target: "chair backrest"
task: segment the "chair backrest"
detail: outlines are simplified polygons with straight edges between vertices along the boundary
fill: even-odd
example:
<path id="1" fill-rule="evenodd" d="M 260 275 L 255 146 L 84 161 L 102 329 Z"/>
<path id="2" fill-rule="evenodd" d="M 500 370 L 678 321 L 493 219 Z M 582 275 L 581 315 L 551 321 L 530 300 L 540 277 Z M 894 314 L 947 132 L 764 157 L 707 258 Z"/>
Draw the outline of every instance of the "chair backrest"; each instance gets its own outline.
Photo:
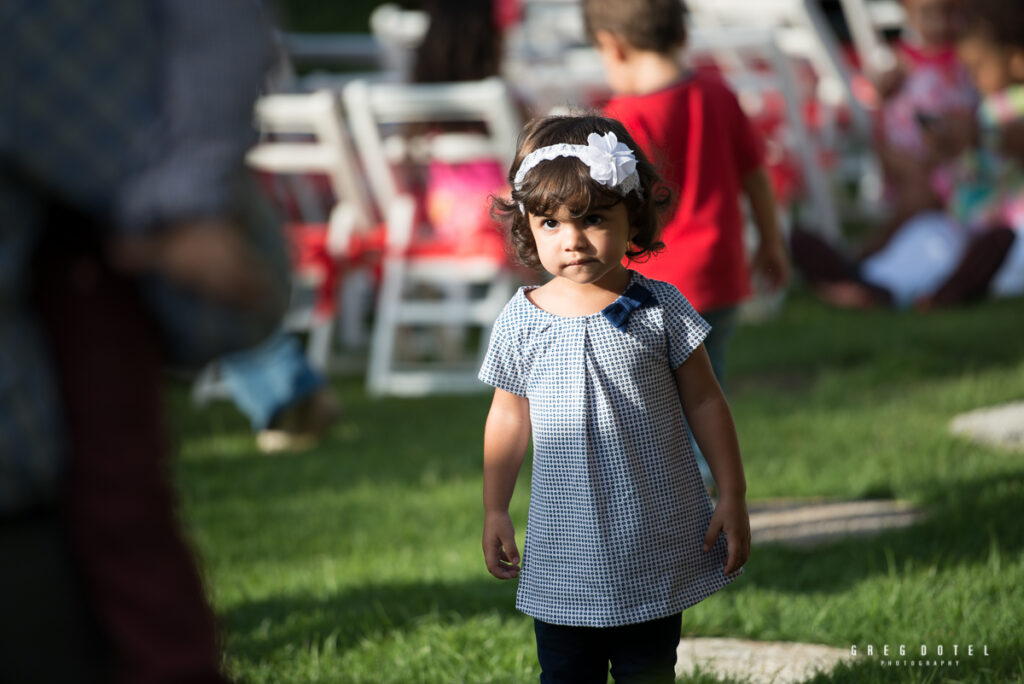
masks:
<path id="1" fill-rule="evenodd" d="M 371 31 L 380 49 L 384 70 L 401 82 L 407 79 L 417 49 L 429 29 L 430 17 L 426 11 L 405 9 L 395 3 L 384 3 L 373 9 L 369 20 Z"/>
<path id="2" fill-rule="evenodd" d="M 887 45 L 883 35 L 885 31 L 897 29 L 905 25 L 906 14 L 901 4 L 895 0 L 839 0 L 847 26 L 863 70 L 870 76 L 883 72 L 895 66 L 896 60 L 894 53 Z"/>
<path id="3" fill-rule="evenodd" d="M 507 168 L 514 156 L 516 140 L 520 129 L 519 117 L 507 86 L 501 79 L 494 77 L 482 81 L 436 84 L 410 84 L 355 82 L 349 84 L 343 92 L 346 117 L 351 127 L 356 148 L 362 161 L 374 196 L 384 212 L 403 193 L 393 167 L 414 152 L 421 160 L 425 157 L 457 162 L 458 152 L 451 136 L 440 137 L 439 144 L 432 146 L 428 136 L 412 139 L 405 133 L 414 128 L 429 130 L 430 125 L 483 124 L 485 145 L 482 150 L 478 138 L 465 153 L 466 158 L 492 157 Z"/>
<path id="4" fill-rule="evenodd" d="M 709 29 L 739 27 L 777 30 L 778 47 L 787 55 L 804 61 L 811 66 L 817 80 L 815 97 L 823 103 L 832 106 L 845 104 L 858 131 L 866 140 L 871 135 L 871 119 L 854 92 L 853 75 L 816 0 L 686 0 L 696 27 Z"/>
<path id="5" fill-rule="evenodd" d="M 796 78 L 791 64 L 778 46 L 776 31 L 768 29 L 702 29 L 693 32 L 689 42 L 689 59 L 696 61 L 711 59 L 738 94 L 749 116 L 757 116 L 750 102 L 781 96 L 783 103 L 784 139 L 773 141 L 785 145 L 796 160 L 814 216 L 814 222 L 824 234 L 836 237 L 839 233 L 839 221 L 833 197 L 825 175 L 821 171 L 821 151 L 814 136 L 810 133 L 797 92 Z"/>
<path id="6" fill-rule="evenodd" d="M 566 50 L 587 44 L 583 15 L 579 0 L 521 0 L 522 22 L 510 29 L 507 41 L 507 50 L 513 53 L 512 57 L 557 60 Z"/>
<path id="7" fill-rule="evenodd" d="M 265 138 L 247 154 L 247 161 L 253 168 L 275 174 L 323 174 L 328 178 L 337 203 L 352 217 L 355 230 L 368 228 L 374 224 L 373 206 L 362 183 L 361 174 L 349 135 L 345 128 L 337 96 L 328 90 L 305 94 L 276 94 L 264 96 L 257 101 L 255 109 L 256 124 Z"/>

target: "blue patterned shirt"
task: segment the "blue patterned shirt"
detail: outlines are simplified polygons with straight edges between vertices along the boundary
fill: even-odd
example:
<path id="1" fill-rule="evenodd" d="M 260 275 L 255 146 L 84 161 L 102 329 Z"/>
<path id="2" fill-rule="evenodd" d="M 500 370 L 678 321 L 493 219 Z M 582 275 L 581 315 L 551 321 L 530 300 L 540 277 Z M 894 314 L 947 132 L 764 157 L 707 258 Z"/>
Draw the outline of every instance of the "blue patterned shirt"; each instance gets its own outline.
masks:
<path id="1" fill-rule="evenodd" d="M 630 285 L 619 299 L 600 313 L 576 317 L 559 317 L 538 308 L 519 290 L 496 321 L 479 378 L 486 383 L 529 399 L 534 449 L 529 514 L 517 600 L 519 610 L 542 621 L 564 625 L 606 627 L 645 622 L 673 614 L 704 599 L 736 578 L 722 574 L 728 548 L 722 534 L 710 552 L 702 552 L 703 537 L 713 512 L 689 440 L 674 372 L 705 339 L 710 328 L 674 286 L 632 272 Z"/>

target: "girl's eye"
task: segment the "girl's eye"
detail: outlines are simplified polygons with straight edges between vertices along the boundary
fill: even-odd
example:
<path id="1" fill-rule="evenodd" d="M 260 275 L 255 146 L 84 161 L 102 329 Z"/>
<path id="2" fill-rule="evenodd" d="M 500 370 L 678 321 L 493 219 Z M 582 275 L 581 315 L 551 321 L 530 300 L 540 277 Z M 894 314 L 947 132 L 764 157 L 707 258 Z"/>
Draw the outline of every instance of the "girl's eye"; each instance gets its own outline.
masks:
<path id="1" fill-rule="evenodd" d="M 599 225 L 604 222 L 604 216 L 600 214 L 590 214 L 585 217 L 586 224 L 594 226 Z"/>
<path id="2" fill-rule="evenodd" d="M 546 229 L 556 229 L 559 225 L 558 221 L 554 219 L 549 218 L 542 221 L 542 226 Z"/>

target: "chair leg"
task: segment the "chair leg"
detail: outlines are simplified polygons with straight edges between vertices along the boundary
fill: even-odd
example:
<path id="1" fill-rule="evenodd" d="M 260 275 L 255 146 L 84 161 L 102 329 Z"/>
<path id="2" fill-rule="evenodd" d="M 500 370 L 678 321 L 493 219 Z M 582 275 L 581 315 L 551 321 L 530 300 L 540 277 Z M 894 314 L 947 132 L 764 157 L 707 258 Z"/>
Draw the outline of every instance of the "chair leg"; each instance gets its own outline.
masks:
<path id="1" fill-rule="evenodd" d="M 496 278 L 492 282 L 488 288 L 485 297 L 491 304 L 493 315 L 489 317 L 490 321 L 481 327 L 481 335 L 478 353 L 478 365 L 482 364 L 486 354 L 494 321 L 514 292 L 517 284 L 511 273 L 506 269 Z"/>
<path id="2" fill-rule="evenodd" d="M 398 325 L 398 315 L 404 282 L 404 263 L 399 259 L 387 259 L 384 264 L 368 365 L 368 391 L 371 395 L 379 396 L 388 392 L 394 359 L 395 338 Z"/>
<path id="3" fill-rule="evenodd" d="M 310 328 L 306 353 L 312 367 L 322 373 L 326 373 L 329 367 L 334 327 L 333 315 L 321 321 L 314 321 Z"/>
<path id="4" fill-rule="evenodd" d="M 203 368 L 193 383 L 191 394 L 193 404 L 200 407 L 204 406 L 212 400 L 229 398 L 231 394 L 224 381 L 217 362 L 212 362 Z"/>
<path id="5" fill-rule="evenodd" d="M 364 347 L 367 342 L 367 334 L 364 323 L 368 300 L 372 291 L 371 275 L 364 269 L 360 269 L 347 275 L 344 281 L 341 296 L 342 301 L 340 314 L 341 326 L 339 333 L 343 347 L 347 349 L 358 349 Z"/>
<path id="6" fill-rule="evenodd" d="M 465 355 L 464 349 L 469 330 L 472 324 L 465 321 L 459 321 L 452 323 L 447 323 L 440 328 L 440 356 L 447 362 L 457 361 Z M 443 295 L 447 300 L 467 309 L 471 306 L 470 289 L 470 284 L 466 282 L 452 282 L 445 285 Z"/>

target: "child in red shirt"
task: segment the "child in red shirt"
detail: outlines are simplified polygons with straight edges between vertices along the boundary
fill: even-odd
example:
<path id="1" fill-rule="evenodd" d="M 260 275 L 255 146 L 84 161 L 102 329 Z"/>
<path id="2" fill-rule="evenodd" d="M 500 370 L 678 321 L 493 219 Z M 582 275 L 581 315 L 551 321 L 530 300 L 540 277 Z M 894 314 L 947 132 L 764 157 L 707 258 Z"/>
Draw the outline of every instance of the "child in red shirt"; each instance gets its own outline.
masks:
<path id="1" fill-rule="evenodd" d="M 743 240 L 743 219 L 739 201 L 741 193 L 747 196 L 761 241 L 750 265 L 763 275 L 770 290 L 785 286 L 789 277 L 789 262 L 777 220 L 773 196 L 763 162 L 763 146 L 734 95 L 720 77 L 688 70 L 678 61 L 678 52 L 687 39 L 680 0 L 583 0 L 583 12 L 588 35 L 598 48 L 614 96 L 604 109 L 607 116 L 620 120 L 656 166 L 677 197 L 677 205 L 662 231 L 666 248 L 645 262 L 633 263 L 631 267 L 648 277 L 673 283 L 714 328 L 706 343 L 719 382 L 723 379 L 725 351 L 738 304 L 750 295 L 750 273 Z"/>

